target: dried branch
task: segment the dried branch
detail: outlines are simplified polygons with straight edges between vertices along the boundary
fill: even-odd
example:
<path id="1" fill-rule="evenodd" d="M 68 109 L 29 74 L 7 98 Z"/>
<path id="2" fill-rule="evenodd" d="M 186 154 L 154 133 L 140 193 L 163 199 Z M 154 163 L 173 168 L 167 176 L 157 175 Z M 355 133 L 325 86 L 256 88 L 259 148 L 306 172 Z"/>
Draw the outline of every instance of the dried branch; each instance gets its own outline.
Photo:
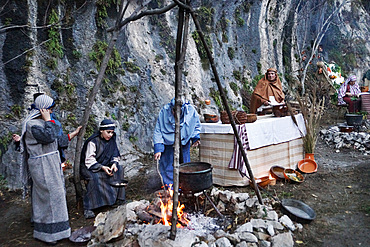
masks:
<path id="1" fill-rule="evenodd" d="M 326 18 L 324 18 L 325 11 L 326 9 L 324 2 L 322 3 L 321 7 L 315 6 L 315 8 L 320 9 L 321 13 L 321 21 L 318 26 L 318 31 L 314 39 L 312 47 L 311 52 L 308 59 L 305 60 L 306 62 L 304 66 L 303 70 L 301 74 L 300 80 L 302 88 L 302 95 L 304 95 L 305 91 L 305 84 L 307 73 L 308 68 L 310 65 L 310 63 L 313 59 L 323 38 L 326 34 L 328 30 L 332 23 L 333 18 L 338 15 L 338 14 L 340 10 L 344 5 L 345 4 L 349 2 L 348 0 L 342 3 Z M 298 36 L 296 33 L 296 37 L 295 41 L 296 41 L 297 52 L 301 57 L 302 51 L 300 50 L 300 46 L 298 40 Z M 296 9 L 297 16 L 298 16 L 302 15 L 300 10 L 298 9 L 307 9 L 305 8 L 300 6 L 300 1 Z M 303 48 L 306 41 L 305 40 L 307 39 L 303 39 L 302 46 Z M 302 61 L 302 58 L 299 60 Z M 306 33 L 303 34 L 306 35 Z"/>
<path id="2" fill-rule="evenodd" d="M 149 10 L 143 11 L 142 12 L 138 14 L 138 13 L 143 6 L 137 8 L 131 16 L 127 18 L 122 21 L 115 27 L 108 28 L 107 31 L 110 32 L 117 28 L 119 29 L 123 27 L 130 22 L 137 20 L 145 16 L 160 14 L 162 14 L 170 10 L 176 6 L 176 3 L 172 3 L 162 8 Z"/>
<path id="3" fill-rule="evenodd" d="M 51 39 L 47 39 L 49 40 L 46 40 L 35 46 L 29 49 L 18 55 L 7 61 L 2 64 L 5 65 L 10 62 L 27 53 L 30 51 L 34 50 L 35 49 L 40 46 L 41 46 L 45 43 L 46 43 Z"/>
<path id="4" fill-rule="evenodd" d="M 318 135 L 318 131 L 320 124 L 321 119 L 324 114 L 326 110 L 325 105 L 326 101 L 325 100 L 326 96 L 322 90 L 321 91 L 320 84 L 312 77 L 307 77 L 306 83 L 305 83 L 307 90 L 303 97 L 297 90 L 292 89 L 290 90 L 294 95 L 299 104 L 301 112 L 303 116 L 306 130 L 306 134 L 303 138 L 303 145 L 305 153 L 314 153 L 317 141 Z M 301 82 L 297 82 L 297 84 Z"/>

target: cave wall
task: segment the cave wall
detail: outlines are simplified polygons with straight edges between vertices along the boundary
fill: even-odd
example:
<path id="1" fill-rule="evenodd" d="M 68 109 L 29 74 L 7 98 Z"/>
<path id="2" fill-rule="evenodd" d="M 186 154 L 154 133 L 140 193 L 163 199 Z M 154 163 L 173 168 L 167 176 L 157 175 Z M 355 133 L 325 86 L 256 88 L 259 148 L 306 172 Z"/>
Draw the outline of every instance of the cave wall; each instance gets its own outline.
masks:
<path id="1" fill-rule="evenodd" d="M 109 43 L 111 35 L 106 29 L 114 24 L 117 6 L 113 1 L 102 1 L 105 5 L 98 5 L 93 1 L 61 1 L 10 0 L 0 14 L 0 73 L 1 127 L 4 131 L 0 136 L 0 172 L 7 180 L 11 188 L 19 187 L 16 170 L 19 165 L 19 155 L 11 144 L 11 133 L 20 133 L 22 120 L 27 116 L 27 109 L 32 102 L 32 95 L 39 91 L 47 93 L 55 99 L 58 106 L 56 111 L 66 133 L 75 129 L 82 117 L 88 94 L 98 74 L 93 51 L 99 42 Z M 103 83 L 94 105 L 88 127 L 89 134 L 103 118 L 111 118 L 117 122 L 117 139 L 128 176 L 134 176 L 141 168 L 145 168 L 153 161 L 148 161 L 152 154 L 152 134 L 160 108 L 174 96 L 174 52 L 178 9 L 174 8 L 165 14 L 145 17 L 122 28 L 115 47 L 120 57 L 120 64 L 116 61 L 118 67 Z M 295 76 L 301 65 L 296 61 L 296 48 L 292 42 L 294 33 L 303 22 L 297 14 L 297 0 L 255 0 L 217 1 L 203 0 L 192 3 L 211 46 L 217 69 L 232 109 L 243 106 L 241 91 L 251 92 L 256 82 L 256 78 L 270 67 L 276 67 L 285 85 L 287 74 Z M 370 66 L 369 7 L 366 1 L 350 1 L 342 9 L 322 40 L 327 59 L 336 61 L 346 74 L 355 73 L 359 78 Z M 201 114 L 204 100 L 211 97 L 213 105 L 217 105 L 217 87 L 208 63 L 201 55 L 202 51 L 196 44 L 197 39 L 192 37 L 195 27 L 191 21 L 188 48 L 183 74 L 184 96 L 194 104 Z M 299 37 L 314 38 L 315 24 L 321 16 L 313 10 L 311 16 L 304 21 L 310 28 L 310 32 L 300 31 Z M 53 14 L 62 19 L 52 32 L 48 25 Z M 157 0 L 150 3 L 151 8 L 160 7 L 172 1 Z M 73 161 L 75 145 L 74 139 L 67 152 L 67 158 Z M 61 47 L 48 48 L 47 39 L 58 40 Z M 327 3 L 328 11 L 344 2 L 338 0 Z M 136 1 L 127 9 L 127 15 L 132 13 L 141 1 Z M 307 1 L 314 6 L 318 0 Z"/>

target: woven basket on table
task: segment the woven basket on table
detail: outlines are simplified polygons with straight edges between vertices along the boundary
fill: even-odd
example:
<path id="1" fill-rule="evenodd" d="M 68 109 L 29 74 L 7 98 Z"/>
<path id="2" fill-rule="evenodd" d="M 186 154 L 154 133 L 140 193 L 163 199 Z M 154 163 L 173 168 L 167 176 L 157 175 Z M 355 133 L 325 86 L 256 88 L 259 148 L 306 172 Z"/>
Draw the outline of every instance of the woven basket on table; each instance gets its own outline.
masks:
<path id="1" fill-rule="evenodd" d="M 257 118 L 255 114 L 247 114 L 246 112 L 242 111 L 232 111 L 232 113 L 231 113 L 235 123 L 238 124 L 250 123 L 256 121 Z M 230 124 L 230 120 L 226 111 L 222 111 L 221 114 L 221 122 L 224 124 Z"/>

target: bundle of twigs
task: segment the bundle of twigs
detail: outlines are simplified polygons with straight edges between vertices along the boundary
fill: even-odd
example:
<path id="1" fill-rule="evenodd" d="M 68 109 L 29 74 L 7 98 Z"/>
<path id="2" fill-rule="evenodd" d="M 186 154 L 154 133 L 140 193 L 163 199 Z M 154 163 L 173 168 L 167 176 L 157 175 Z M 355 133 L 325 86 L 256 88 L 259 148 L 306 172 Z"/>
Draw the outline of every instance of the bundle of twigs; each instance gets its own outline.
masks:
<path id="1" fill-rule="evenodd" d="M 320 121 L 325 111 L 325 97 L 321 97 L 317 95 L 315 85 L 309 89 L 303 97 L 298 94 L 296 94 L 296 98 L 300 106 L 301 111 L 304 119 L 306 130 L 306 134 L 303 138 L 303 142 L 305 153 L 314 153 L 318 135 L 318 130 L 320 123 Z"/>

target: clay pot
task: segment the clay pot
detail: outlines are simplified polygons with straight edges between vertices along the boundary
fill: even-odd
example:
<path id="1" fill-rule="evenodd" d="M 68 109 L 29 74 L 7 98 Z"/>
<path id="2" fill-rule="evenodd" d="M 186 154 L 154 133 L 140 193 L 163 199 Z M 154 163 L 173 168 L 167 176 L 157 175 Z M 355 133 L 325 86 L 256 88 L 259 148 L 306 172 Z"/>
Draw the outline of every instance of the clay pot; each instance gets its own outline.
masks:
<path id="1" fill-rule="evenodd" d="M 368 92 L 369 90 L 369 86 L 362 86 L 360 87 L 361 91 L 362 92 Z"/>
<path id="2" fill-rule="evenodd" d="M 310 159 L 314 160 L 314 153 L 305 153 L 305 157 L 306 159 Z"/>

